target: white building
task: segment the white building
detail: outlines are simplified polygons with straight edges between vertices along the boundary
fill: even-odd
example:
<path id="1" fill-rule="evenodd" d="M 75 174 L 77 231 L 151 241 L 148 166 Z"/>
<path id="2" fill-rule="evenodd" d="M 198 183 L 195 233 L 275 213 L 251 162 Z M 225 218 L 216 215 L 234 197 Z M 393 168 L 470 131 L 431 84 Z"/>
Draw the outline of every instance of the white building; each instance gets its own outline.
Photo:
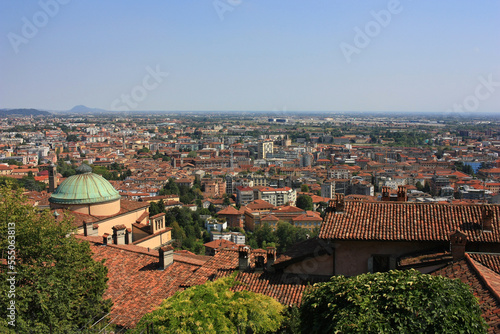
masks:
<path id="1" fill-rule="evenodd" d="M 279 206 L 286 205 L 290 203 L 291 205 L 295 205 L 296 199 L 296 191 L 288 187 L 279 188 L 263 187 L 257 190 L 258 198 L 263 200 L 275 206 Z"/>
<path id="2" fill-rule="evenodd" d="M 245 235 L 239 232 L 211 232 L 211 240 L 219 240 L 221 239 L 233 242 L 236 244 L 240 245 L 244 245 L 246 241 L 245 236 Z"/>
<path id="3" fill-rule="evenodd" d="M 214 218 L 208 218 L 205 223 L 205 227 L 209 233 L 212 231 L 216 231 L 221 232 L 226 229 L 227 229 L 227 223 L 226 221 L 222 222 Z"/>
<path id="4" fill-rule="evenodd" d="M 272 155 L 274 148 L 274 143 L 271 141 L 263 141 L 258 143 L 258 159 L 265 159 L 267 154 L 271 153 Z"/>

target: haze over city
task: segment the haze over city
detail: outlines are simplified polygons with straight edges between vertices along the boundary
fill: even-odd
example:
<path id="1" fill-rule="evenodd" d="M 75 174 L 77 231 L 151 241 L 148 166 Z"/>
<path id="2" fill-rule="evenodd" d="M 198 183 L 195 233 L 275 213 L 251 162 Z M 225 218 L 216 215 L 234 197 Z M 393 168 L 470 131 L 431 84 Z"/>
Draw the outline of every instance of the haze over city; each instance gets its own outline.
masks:
<path id="1" fill-rule="evenodd" d="M 169 1 L 25 0 L 0 2 L 0 333 L 163 333 L 270 333 L 303 334 L 344 333 L 500 333 L 500 1 L 353 0 L 233 0 Z"/>
<path id="2" fill-rule="evenodd" d="M 35 108 L 49 110 L 68 110 L 77 105 L 116 111 L 371 111 L 405 111 L 496 113 L 500 104 L 500 47 L 498 39 L 500 28 L 500 3 L 463 1 L 377 1 L 363 2 L 341 1 L 276 1 L 220 0 L 192 2 L 150 2 L 48 1 L 1 1 L 0 6 L 1 108 Z"/>

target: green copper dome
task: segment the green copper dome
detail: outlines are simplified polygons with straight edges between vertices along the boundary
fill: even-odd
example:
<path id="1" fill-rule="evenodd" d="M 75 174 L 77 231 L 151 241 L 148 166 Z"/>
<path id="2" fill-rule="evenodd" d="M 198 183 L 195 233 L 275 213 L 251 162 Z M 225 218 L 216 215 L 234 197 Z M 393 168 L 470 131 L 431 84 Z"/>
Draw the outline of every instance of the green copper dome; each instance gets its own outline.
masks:
<path id="1" fill-rule="evenodd" d="M 60 184 L 51 196 L 49 200 L 51 203 L 66 204 L 88 204 L 99 203 L 116 200 L 121 198 L 121 196 L 115 188 L 105 179 L 101 176 L 90 172 L 91 168 L 82 167 L 78 172 L 83 172 L 82 174 L 74 175 L 68 178 Z"/>

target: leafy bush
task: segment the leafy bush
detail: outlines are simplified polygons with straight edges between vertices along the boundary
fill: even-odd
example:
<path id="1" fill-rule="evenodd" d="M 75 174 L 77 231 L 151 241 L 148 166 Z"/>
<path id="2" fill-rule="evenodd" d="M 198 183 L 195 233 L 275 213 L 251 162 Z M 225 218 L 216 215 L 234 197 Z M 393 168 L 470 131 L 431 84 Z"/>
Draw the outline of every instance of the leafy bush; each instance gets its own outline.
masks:
<path id="1" fill-rule="evenodd" d="M 260 333 L 273 332 L 280 328 L 283 317 L 284 306 L 270 297 L 244 290 L 235 292 L 230 289 L 235 285 L 239 283 L 234 280 L 234 276 L 222 278 L 214 282 L 210 282 L 184 290 L 163 301 L 162 305 L 151 313 L 145 315 L 138 324 L 135 333 L 142 333 L 148 326 L 154 328 L 155 333 L 248 333 Z"/>
<path id="2" fill-rule="evenodd" d="M 442 277 L 422 274 L 415 270 L 401 271 L 394 270 L 385 273 L 365 274 L 354 277 L 334 276 L 329 282 L 316 284 L 314 288 L 304 294 L 301 310 L 302 331 L 310 333 L 485 333 L 485 322 L 481 317 L 481 311 L 477 301 L 466 285 L 457 280 L 452 280 Z"/>

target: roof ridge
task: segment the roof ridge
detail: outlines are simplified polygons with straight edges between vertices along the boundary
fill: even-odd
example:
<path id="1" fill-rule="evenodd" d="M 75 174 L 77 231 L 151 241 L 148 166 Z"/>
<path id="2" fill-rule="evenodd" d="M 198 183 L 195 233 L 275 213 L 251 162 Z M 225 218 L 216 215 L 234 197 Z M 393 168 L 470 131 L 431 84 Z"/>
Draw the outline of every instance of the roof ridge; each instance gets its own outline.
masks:
<path id="1" fill-rule="evenodd" d="M 485 284 L 487 288 L 494 297 L 495 297 L 496 301 L 500 303 L 500 291 L 496 290 L 488 279 L 487 279 L 482 271 L 483 270 L 489 271 L 488 275 L 489 274 L 492 274 L 498 278 L 500 279 L 500 275 L 478 262 L 471 258 L 469 254 L 466 253 L 465 256 L 467 263 L 471 265 L 474 270 L 481 281 Z"/>

